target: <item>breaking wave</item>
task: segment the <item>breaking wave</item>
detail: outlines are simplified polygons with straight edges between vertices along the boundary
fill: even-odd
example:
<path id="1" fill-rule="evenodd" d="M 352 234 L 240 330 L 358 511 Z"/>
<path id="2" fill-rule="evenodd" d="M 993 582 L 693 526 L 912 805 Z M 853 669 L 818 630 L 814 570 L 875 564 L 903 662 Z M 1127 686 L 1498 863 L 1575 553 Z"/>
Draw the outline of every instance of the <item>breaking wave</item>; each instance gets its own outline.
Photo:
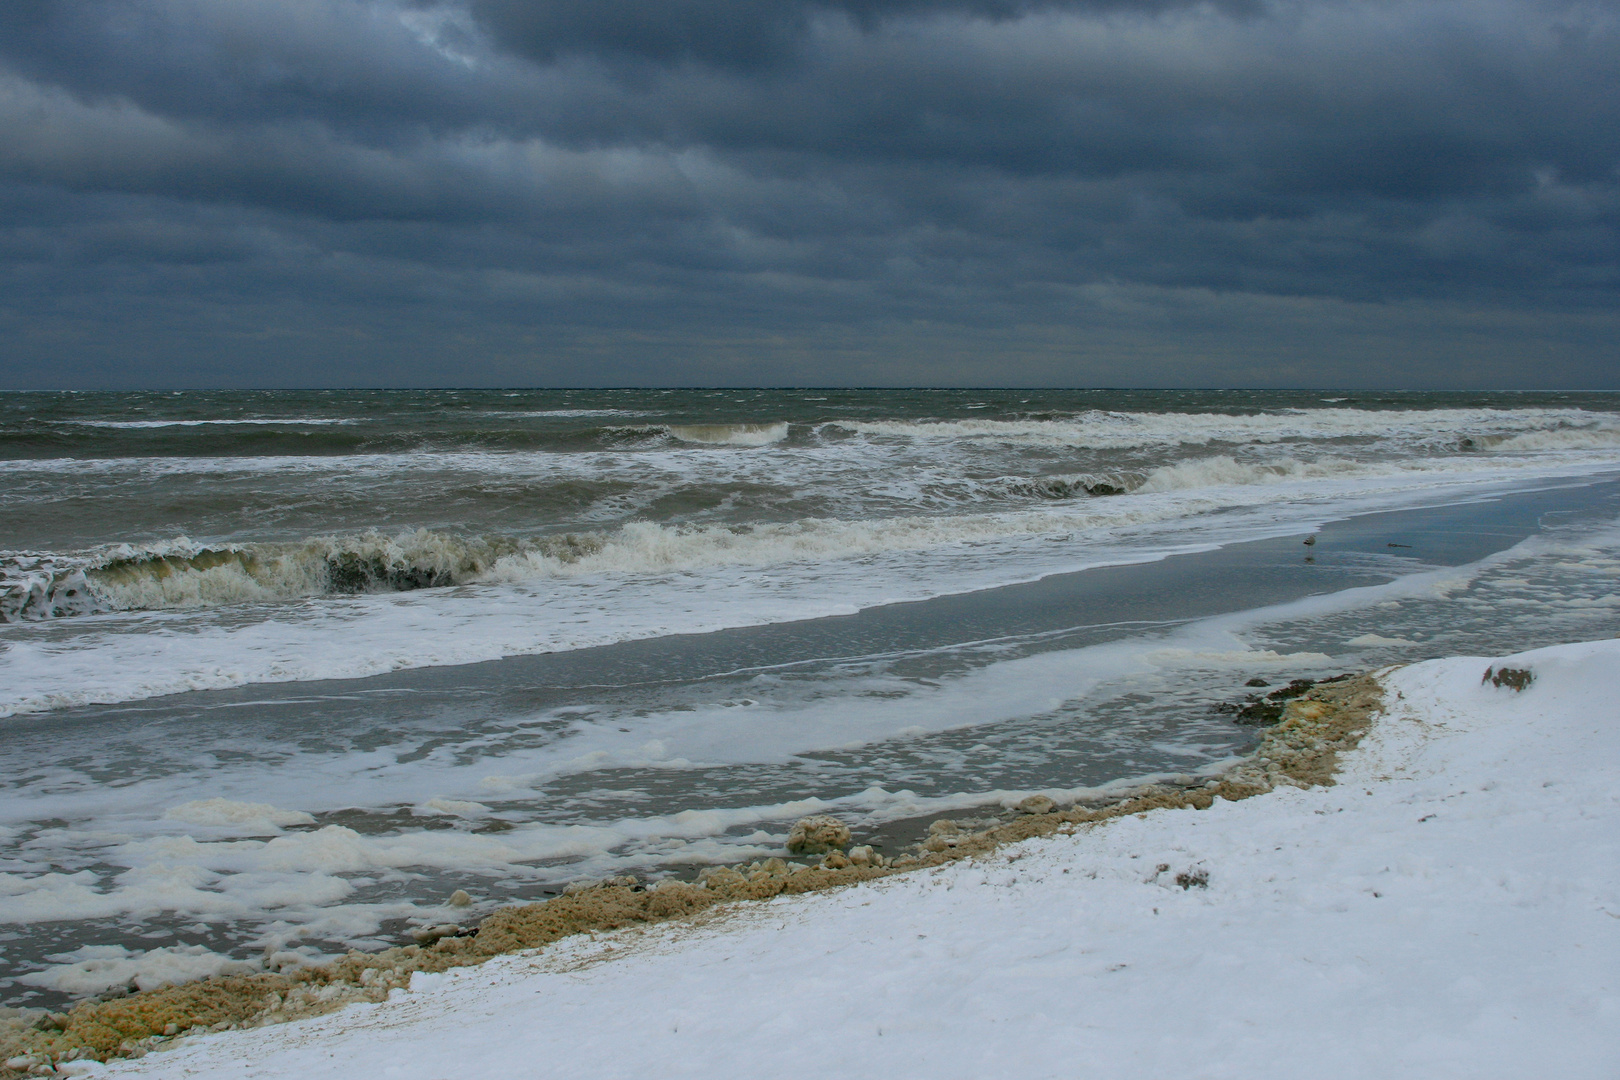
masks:
<path id="1" fill-rule="evenodd" d="M 463 536 L 433 531 L 315 538 L 296 543 L 202 546 L 182 538 L 144 548 L 122 547 L 87 557 L 19 556 L 0 558 L 0 621 L 40 620 L 113 611 L 180 609 L 325 596 L 404 591 L 481 583 L 510 583 L 595 574 L 677 573 L 720 565 L 752 566 L 821 561 L 991 539 L 1041 534 L 1055 525 L 1046 515 L 1011 512 L 892 518 L 863 521 L 816 519 L 745 525 L 682 526 L 637 521 L 612 530 L 537 537 Z M 1065 516 L 1059 524 L 1064 531 L 1090 524 L 1081 516 Z M 1146 516 L 1175 515 L 1166 508 Z"/>
<path id="2" fill-rule="evenodd" d="M 1337 477 L 1365 473 L 1368 467 L 1353 461 L 1330 457 L 1307 461 L 1288 458 L 1261 463 L 1240 462 L 1229 456 L 1222 455 L 1176 463 L 1153 470 L 1135 490 L 1145 493 L 1183 491 L 1229 485 L 1253 485 L 1305 479 Z"/>
<path id="3" fill-rule="evenodd" d="M 1517 452 L 1538 452 L 1576 450 L 1611 450 L 1620 447 L 1620 426 L 1593 426 L 1582 428 L 1537 431 L 1529 432 L 1498 439 L 1486 439 L 1484 449 L 1502 453 Z"/>
<path id="4" fill-rule="evenodd" d="M 1077 475 L 1053 475 L 1037 477 L 1003 477 L 989 485 L 993 494 L 1004 497 L 1061 500 L 1124 494 L 1139 487 L 1142 477 L 1132 474 L 1081 474 Z"/>
<path id="5" fill-rule="evenodd" d="M 139 421 L 71 420 L 65 422 L 77 426 L 126 430 L 139 430 L 178 427 L 235 426 L 319 426 L 357 424 L 365 421 L 353 418 L 307 418 L 290 417 L 269 419 L 257 418 L 153 420 Z"/>
<path id="6" fill-rule="evenodd" d="M 759 566 L 852 559 L 884 553 L 1156 523 L 1226 505 L 1244 505 L 1269 496 L 1232 494 L 1231 489 L 1431 472 L 1455 474 L 1460 461 L 1484 462 L 1503 454 L 1620 447 L 1620 426 L 1595 423 L 1488 438 L 1476 431 L 1445 464 L 1420 454 L 1377 463 L 1326 454 L 1305 458 L 1270 451 L 1258 459 L 1219 454 L 1099 472 L 971 479 L 960 476 L 910 490 L 908 512 L 862 520 L 831 516 L 748 523 L 631 522 L 617 527 L 542 535 L 462 534 L 433 530 L 318 536 L 298 541 L 203 545 L 184 538 L 143 546 L 120 545 L 72 555 L 0 552 L 0 623 L 53 619 L 118 611 L 182 609 L 327 596 L 410 591 L 485 583 L 512 583 L 595 574 L 668 574 L 722 566 Z M 697 443 L 759 447 L 786 437 L 787 423 L 641 429 Z"/>
<path id="7" fill-rule="evenodd" d="M 645 416 L 650 414 L 643 410 L 609 409 L 548 409 L 544 410 L 511 410 L 491 412 L 482 415 L 504 418 L 570 418 L 593 417 L 624 417 Z"/>
<path id="8" fill-rule="evenodd" d="M 1250 445 L 1309 440 L 1370 439 L 1438 450 L 1478 449 L 1529 450 L 1604 448 L 1620 445 L 1620 424 L 1613 415 L 1577 409 L 1456 409 L 1393 411 L 1347 408 L 1293 409 L 1243 415 L 1212 413 L 1132 413 L 1100 410 L 1059 418 L 874 421 L 838 421 L 834 426 L 865 435 L 894 438 L 980 440 L 1023 445 L 1102 450 L 1221 443 Z"/>
<path id="9" fill-rule="evenodd" d="M 789 426 L 786 422 L 770 423 L 746 423 L 703 425 L 671 425 L 666 429 L 672 437 L 682 442 L 713 445 L 760 446 L 782 441 L 788 436 Z"/>
<path id="10" fill-rule="evenodd" d="M 389 534 L 377 531 L 276 543 L 199 544 L 184 537 L 147 545 L 116 545 L 83 554 L 0 553 L 0 623 L 43 620 L 118 611 L 181 609 L 326 596 L 409 591 L 478 583 L 523 581 L 596 573 L 665 573 L 724 564 L 753 565 L 842 558 L 989 538 L 1040 533 L 1053 526 L 1050 517 L 1028 513 L 1029 504 L 1121 495 L 1143 486 L 1144 474 L 1087 474 L 961 480 L 942 492 L 949 507 L 984 501 L 1013 503 L 1001 513 L 921 514 L 865 520 L 818 518 L 747 524 L 689 524 L 633 522 L 614 528 L 537 536 L 469 535 L 423 529 Z M 1076 520 L 1065 517 L 1061 529 L 1073 528 Z"/>
<path id="11" fill-rule="evenodd" d="M 112 610 L 108 602 L 93 588 L 82 565 L 61 561 L 51 556 L 26 553 L 0 558 L 0 623 L 58 618 L 91 614 Z"/>
<path id="12" fill-rule="evenodd" d="M 424 530 L 390 536 L 374 532 L 352 536 L 312 538 L 298 543 L 202 546 L 183 538 L 144 547 L 122 545 L 87 556 L 73 557 L 27 554 L 0 558 L 0 622 L 30 621 L 123 610 L 181 609 L 318 596 L 407 591 L 484 581 L 504 559 L 517 558 L 563 567 L 603 548 L 606 538 L 587 534 L 528 539 L 508 537 L 465 537 Z"/>
<path id="13" fill-rule="evenodd" d="M 0 464 L 21 459 L 77 461 L 128 460 L 130 456 L 207 459 L 213 457 L 330 455 L 536 451 L 568 453 L 598 450 L 656 450 L 672 446 L 750 448 L 781 442 L 789 436 L 790 424 L 781 421 L 675 425 L 641 419 L 655 416 L 646 410 L 578 409 L 491 412 L 470 416 L 452 415 L 424 428 L 402 430 L 368 418 L 196 419 L 24 421 L 0 426 Z"/>

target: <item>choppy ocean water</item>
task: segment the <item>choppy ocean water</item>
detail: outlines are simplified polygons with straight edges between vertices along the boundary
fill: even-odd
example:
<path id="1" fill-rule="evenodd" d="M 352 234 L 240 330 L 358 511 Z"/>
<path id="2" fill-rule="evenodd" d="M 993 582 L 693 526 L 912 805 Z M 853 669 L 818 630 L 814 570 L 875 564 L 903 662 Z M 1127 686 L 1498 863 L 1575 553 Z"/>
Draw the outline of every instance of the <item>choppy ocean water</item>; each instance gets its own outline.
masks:
<path id="1" fill-rule="evenodd" d="M 1495 651 L 1620 632 L 1620 396 L 1200 392 L 762 391 L 496 391 L 0 395 L 0 996 L 19 1004 L 241 965 L 288 962 L 393 941 L 410 922 L 443 921 L 448 893 L 464 887 L 484 905 L 548 894 L 573 878 L 774 854 L 796 816 L 827 809 L 866 829 L 901 818 L 1206 768 L 1246 748 L 1252 734 L 1216 709 L 1256 676 L 1277 680 L 1440 654 Z"/>

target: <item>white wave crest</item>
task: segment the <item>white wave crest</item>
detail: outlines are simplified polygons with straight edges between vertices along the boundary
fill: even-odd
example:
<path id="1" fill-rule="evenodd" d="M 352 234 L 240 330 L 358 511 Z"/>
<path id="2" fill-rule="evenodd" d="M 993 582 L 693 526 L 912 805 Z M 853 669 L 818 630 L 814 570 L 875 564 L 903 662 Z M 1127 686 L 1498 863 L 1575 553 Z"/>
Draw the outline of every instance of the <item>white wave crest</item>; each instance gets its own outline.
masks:
<path id="1" fill-rule="evenodd" d="M 1069 417 L 1051 419 L 918 421 L 839 421 L 835 426 L 866 435 L 912 439 L 962 439 L 1071 448 L 1110 449 L 1225 443 L 1253 445 L 1290 441 L 1358 438 L 1454 448 L 1464 439 L 1511 438 L 1537 432 L 1594 433 L 1600 440 L 1618 431 L 1614 416 L 1577 409 L 1491 409 L 1385 410 L 1331 408 L 1237 415 L 1213 413 L 1136 413 L 1093 411 Z M 1613 441 L 1594 444 L 1607 449 Z"/>
<path id="2" fill-rule="evenodd" d="M 100 553 L 88 568 L 75 571 L 90 584 L 84 611 L 43 609 L 23 616 L 36 619 L 112 610 L 179 610 L 330 595 L 391 592 L 480 583 L 529 583 L 548 579 L 678 573 L 725 566 L 751 567 L 826 562 L 1040 535 L 1094 527 L 1149 523 L 1177 517 L 1186 508 L 1095 499 L 1096 511 L 1064 501 L 1057 517 L 1047 510 L 852 520 L 811 518 L 779 523 L 698 526 L 634 522 L 611 531 L 530 538 L 461 536 L 425 530 L 389 535 L 377 533 L 311 539 L 300 543 L 206 547 L 182 538 L 143 548 L 124 546 Z"/>
<path id="3" fill-rule="evenodd" d="M 496 561 L 479 588 L 442 588 L 422 597 L 358 596 L 335 602 L 285 605 L 268 618 L 177 612 L 89 620 L 67 650 L 25 627 L 6 632 L 0 655 L 0 716 L 256 683 L 362 677 L 405 668 L 451 665 L 590 647 L 641 638 L 848 614 L 865 607 L 1001 586 L 1094 566 L 1142 561 L 1231 542 L 1309 531 L 1328 518 L 1503 492 L 1553 476 L 1592 476 L 1613 471 L 1614 463 L 1550 469 L 1538 458 L 1478 454 L 1329 478 L 1316 477 L 1051 502 L 1016 512 L 868 522 L 812 521 L 741 531 L 644 525 L 575 541 L 573 556 L 510 556 Z M 101 904 L 100 895 L 56 874 L 81 903 Z M 62 909 L 64 897 L 40 894 L 35 919 Z M 738 571 L 766 564 L 766 572 Z"/>
<path id="4" fill-rule="evenodd" d="M 64 561 L 48 555 L 18 554 L 0 558 L 0 624 L 91 614 L 107 610 L 107 606 L 87 578 L 82 566 L 70 560 Z"/>
<path id="5" fill-rule="evenodd" d="M 1303 479 L 1350 476 L 1367 472 L 1367 468 L 1355 462 L 1336 458 L 1325 458 L 1309 461 L 1284 458 L 1263 463 L 1243 463 L 1225 455 L 1185 461 L 1153 470 L 1137 490 L 1142 493 L 1184 491 L 1230 485 L 1247 485 L 1277 483 Z"/>
<path id="6" fill-rule="evenodd" d="M 1217 505 L 1245 505 L 1270 496 L 1229 494 L 1232 488 L 1281 487 L 1327 481 L 1382 485 L 1402 475 L 1415 482 L 1493 473 L 1514 460 L 1505 454 L 1419 455 L 1397 461 L 1361 462 L 1337 456 L 1303 457 L 1275 453 L 1248 460 L 1219 453 L 1136 472 L 961 480 L 943 485 L 942 513 L 908 513 L 872 518 L 810 517 L 784 522 L 691 524 L 633 522 L 614 528 L 535 537 L 461 535 L 429 530 L 316 537 L 302 541 L 208 547 L 183 539 L 139 547 L 121 546 L 78 557 L 76 569 L 65 556 L 1 562 L 5 621 L 59 617 L 115 610 L 173 610 L 331 595 L 396 592 L 485 583 L 511 584 L 596 575 L 657 575 L 724 566 L 751 567 L 845 561 L 878 555 L 1153 524 L 1203 512 Z M 963 502 L 988 502 L 984 512 L 965 512 Z"/>
<path id="7" fill-rule="evenodd" d="M 507 418 L 572 418 L 595 417 L 629 417 L 652 415 L 644 410 L 604 409 L 551 409 L 553 410 L 501 411 L 483 413 L 478 415 Z"/>
<path id="8" fill-rule="evenodd" d="M 1487 450 L 1498 453 L 1564 451 L 1569 450 L 1612 450 L 1620 447 L 1620 424 L 1595 427 L 1534 431 L 1508 437 L 1488 445 Z"/>
<path id="9" fill-rule="evenodd" d="M 180 609 L 331 594 L 402 591 L 480 581 L 502 556 L 523 549 L 526 543 L 539 543 L 562 561 L 583 542 L 570 537 L 527 542 L 507 537 L 464 537 L 418 529 L 391 536 L 375 532 L 339 537 L 320 537 L 293 544 L 259 544 L 204 547 L 184 538 L 139 548 L 121 545 L 100 554 L 86 572 L 97 595 L 124 610 Z"/>
<path id="10" fill-rule="evenodd" d="M 115 429 L 148 429 L 174 427 L 268 425 L 309 426 L 332 425 L 345 425 L 365 422 L 354 418 L 310 418 L 289 417 L 283 418 L 165 420 L 135 421 L 72 420 L 66 423 L 82 426 Z"/>
<path id="11" fill-rule="evenodd" d="M 786 422 L 700 425 L 672 425 L 667 429 L 672 437 L 683 442 L 712 445 L 761 446 L 781 441 L 788 436 L 789 426 Z"/>
<path id="12" fill-rule="evenodd" d="M 631 523 L 604 537 L 597 548 L 564 559 L 546 551 L 530 551 L 501 558 L 486 577 L 491 580 L 515 582 L 555 576 L 655 573 L 690 570 L 726 565 L 759 566 L 860 558 L 865 555 L 932 548 L 947 544 L 1039 533 L 1051 525 L 1047 520 L 1016 514 L 985 514 L 850 521 L 833 519 L 814 519 L 739 527 L 717 526 L 672 526 L 649 522 Z"/>

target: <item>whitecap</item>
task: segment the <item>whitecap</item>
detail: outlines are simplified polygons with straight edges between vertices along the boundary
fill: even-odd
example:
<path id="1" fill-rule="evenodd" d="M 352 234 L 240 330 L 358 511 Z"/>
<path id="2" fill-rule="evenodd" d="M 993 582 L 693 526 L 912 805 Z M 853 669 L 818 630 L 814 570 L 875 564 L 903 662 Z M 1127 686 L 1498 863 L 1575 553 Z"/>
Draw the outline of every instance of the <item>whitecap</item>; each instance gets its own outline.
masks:
<path id="1" fill-rule="evenodd" d="M 782 441 L 788 436 L 789 426 L 786 422 L 693 425 L 672 425 L 668 427 L 669 434 L 679 441 L 699 444 L 756 447 Z"/>

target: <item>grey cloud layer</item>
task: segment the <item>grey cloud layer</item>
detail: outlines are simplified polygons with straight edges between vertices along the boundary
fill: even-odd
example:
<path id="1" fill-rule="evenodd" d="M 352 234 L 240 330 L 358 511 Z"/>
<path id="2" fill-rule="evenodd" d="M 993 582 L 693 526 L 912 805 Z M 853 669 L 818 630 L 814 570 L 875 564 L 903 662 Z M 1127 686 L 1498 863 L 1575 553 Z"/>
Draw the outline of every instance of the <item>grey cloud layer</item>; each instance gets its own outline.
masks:
<path id="1" fill-rule="evenodd" d="M 654 355 L 672 343 L 789 337 L 806 347 L 829 327 L 906 322 L 981 330 L 1094 325 L 1097 288 L 1149 290 L 1168 311 L 1183 293 L 1357 304 L 1430 303 L 1453 312 L 1511 308 L 1533 323 L 1614 310 L 1620 275 L 1620 11 L 1608 3 L 1078 3 L 1059 0 L 598 0 L 594 2 L 282 0 L 14 0 L 0 8 L 0 282 L 0 319 L 29 363 L 60 343 L 108 357 L 119 337 L 163 340 L 165 312 L 194 330 L 180 350 L 205 367 L 211 349 L 227 367 L 233 336 L 314 323 L 356 330 L 355 379 L 375 381 L 385 346 L 369 327 L 415 324 L 418 336 L 467 334 L 506 358 L 602 332 L 659 343 L 639 370 L 651 381 L 682 379 Z M 1581 362 L 1602 381 L 1602 355 Z"/>

